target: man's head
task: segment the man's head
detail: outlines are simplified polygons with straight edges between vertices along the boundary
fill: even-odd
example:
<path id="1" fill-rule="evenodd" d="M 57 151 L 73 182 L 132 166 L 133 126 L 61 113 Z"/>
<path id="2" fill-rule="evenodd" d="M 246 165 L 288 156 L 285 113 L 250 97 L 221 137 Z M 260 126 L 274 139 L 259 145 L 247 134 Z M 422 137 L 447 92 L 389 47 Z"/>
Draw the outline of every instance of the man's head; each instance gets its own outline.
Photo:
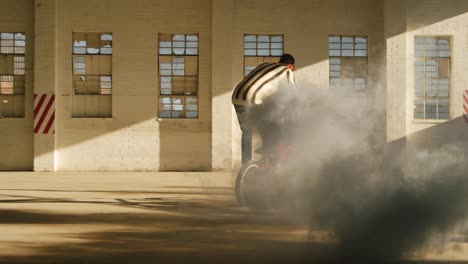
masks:
<path id="1" fill-rule="evenodd" d="M 294 71 L 295 69 L 295 61 L 294 57 L 290 54 L 287 53 L 282 55 L 279 61 L 279 63 L 281 63 L 287 67 L 288 68 Z"/>

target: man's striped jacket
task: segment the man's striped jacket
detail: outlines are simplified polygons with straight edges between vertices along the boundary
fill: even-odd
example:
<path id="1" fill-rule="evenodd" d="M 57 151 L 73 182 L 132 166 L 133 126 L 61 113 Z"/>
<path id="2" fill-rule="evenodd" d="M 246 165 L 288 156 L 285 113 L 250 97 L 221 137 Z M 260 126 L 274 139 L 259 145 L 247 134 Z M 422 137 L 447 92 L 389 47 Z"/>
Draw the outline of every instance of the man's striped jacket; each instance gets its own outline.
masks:
<path id="1" fill-rule="evenodd" d="M 232 95 L 232 103 L 236 105 L 241 105 L 247 107 L 251 107 L 256 105 L 260 105 L 271 96 L 284 86 L 285 88 L 294 87 L 294 77 L 293 72 L 282 64 L 278 63 L 262 63 L 249 73 L 236 87 Z"/>

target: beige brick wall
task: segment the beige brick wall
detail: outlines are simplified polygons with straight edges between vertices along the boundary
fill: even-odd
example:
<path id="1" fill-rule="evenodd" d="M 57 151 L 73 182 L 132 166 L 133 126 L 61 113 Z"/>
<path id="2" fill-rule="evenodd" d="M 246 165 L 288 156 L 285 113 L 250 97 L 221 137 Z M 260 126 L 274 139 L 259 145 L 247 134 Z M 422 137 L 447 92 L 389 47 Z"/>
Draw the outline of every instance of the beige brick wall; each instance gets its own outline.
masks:
<path id="1" fill-rule="evenodd" d="M 213 5 L 211 0 L 180 0 L 167 2 L 143 0 L 134 1 L 116 0 L 87 0 L 79 2 L 68 0 L 44 0 L 40 11 L 35 11 L 42 16 L 51 12 L 51 16 L 36 18 L 41 35 L 36 58 L 42 67 L 36 70 L 38 91 L 46 92 L 51 88 L 55 90 L 57 114 L 55 137 L 37 137 L 36 163 L 58 170 L 211 170 L 228 170 L 240 160 L 238 124 L 230 104 L 230 91 L 243 76 L 243 33 L 277 33 L 285 35 L 285 51 L 295 54 L 299 68 L 297 76 L 298 84 L 309 89 L 328 86 L 328 34 L 369 35 L 369 65 L 380 65 L 384 54 L 382 2 L 368 0 L 342 1 L 337 0 L 327 1 L 265 1 L 229 0 L 217 1 Z M 196 120 L 162 120 L 156 118 L 158 98 L 157 59 L 157 33 L 200 33 L 200 118 Z M 114 39 L 113 66 L 113 117 L 109 119 L 83 119 L 71 118 L 71 62 L 72 32 L 112 32 Z M 370 76 L 378 76 L 377 67 L 370 67 Z M 46 154 L 44 161 L 38 158 Z M 49 37 L 49 42 L 45 41 L 44 36 Z"/>
<path id="2" fill-rule="evenodd" d="M 387 135 L 386 137 L 388 142 L 399 140 L 404 140 L 406 136 L 406 98 L 407 90 L 406 86 L 407 74 L 406 67 L 407 63 L 406 56 L 407 51 L 406 34 L 406 0 L 385 0 L 385 23 L 386 55 L 387 80 L 386 91 L 386 109 L 387 113 L 386 124 Z"/>
<path id="3" fill-rule="evenodd" d="M 212 121 L 213 125 L 212 142 L 212 170 L 230 170 L 232 166 L 233 142 L 232 138 L 233 126 L 232 120 L 236 118 L 233 114 L 231 102 L 231 93 L 233 85 L 233 62 L 234 56 L 233 49 L 236 43 L 232 30 L 234 26 L 234 14 L 233 9 L 235 0 L 220 0 L 216 1 L 212 1 L 212 63 L 213 67 L 212 72 Z"/>
<path id="4" fill-rule="evenodd" d="M 60 110 L 57 130 L 58 170 L 209 170 L 211 165 L 211 109 L 210 105 L 211 87 L 211 0 L 144 1 L 106 0 L 99 1 L 93 0 L 78 1 L 62 0 L 58 3 L 57 33 L 58 75 L 57 93 L 60 97 L 58 104 Z M 95 118 L 71 118 L 71 74 L 72 32 L 113 32 L 113 94 L 112 101 L 113 117 L 109 119 Z M 199 119 L 191 120 L 183 120 L 157 119 L 158 103 L 158 33 L 200 33 L 199 84 Z"/>
<path id="5" fill-rule="evenodd" d="M 468 44 L 468 2 L 461 0 L 446 1 L 442 0 L 433 0 L 429 1 L 421 0 L 399 0 L 400 4 L 395 3 L 395 1 L 388 1 L 397 6 L 394 13 L 389 13 L 387 25 L 397 33 L 386 41 L 393 44 L 387 46 L 388 88 L 388 140 L 393 140 L 406 137 L 407 143 L 420 147 L 433 147 L 438 148 L 445 144 L 463 145 L 468 144 L 468 124 L 462 119 L 463 109 L 463 102 L 462 95 L 468 84 L 468 77 L 466 73 L 468 69 L 468 56 L 467 52 Z M 450 100 L 451 120 L 429 121 L 414 120 L 413 116 L 414 98 L 414 36 L 451 36 L 451 75 Z M 404 18 L 403 23 L 394 22 L 396 17 Z M 404 23 L 404 28 L 396 28 Z M 406 46 L 406 50 L 401 48 Z"/>
<path id="6" fill-rule="evenodd" d="M 366 35 L 369 39 L 369 71 L 370 89 L 387 91 L 378 93 L 376 104 L 387 110 L 387 117 L 382 117 L 382 126 L 386 126 L 386 140 L 391 141 L 409 138 L 411 142 L 445 142 L 466 137 L 467 126 L 462 119 L 462 92 L 468 84 L 467 69 L 468 3 L 464 0 L 451 0 L 449 5 L 445 0 L 351 0 L 181 0 L 165 1 L 143 0 L 85 0 L 81 1 L 63 0 L 20 0 L 14 1 L 0 0 L 0 31 L 25 31 L 28 38 L 27 62 L 26 115 L 25 119 L 0 119 L 0 170 L 32 170 L 34 161 L 35 169 L 68 171 L 125 170 L 228 170 L 239 165 L 240 155 L 240 131 L 230 100 L 231 90 L 243 78 L 243 34 L 284 34 L 285 51 L 293 54 L 297 61 L 296 79 L 299 86 L 305 89 L 328 88 L 329 69 L 328 58 L 328 38 L 329 34 L 350 35 Z M 158 83 L 157 40 L 158 33 L 200 33 L 199 68 L 199 119 L 157 119 L 159 91 Z M 72 74 L 72 32 L 113 32 L 113 77 L 112 118 L 71 118 Z M 452 35 L 452 121 L 441 124 L 413 122 L 412 107 L 414 81 L 412 60 L 415 35 L 440 35 Z M 56 134 L 51 136 L 36 135 L 33 142 L 33 82 L 32 73 L 33 57 L 35 61 L 34 89 L 36 93 L 56 93 Z M 35 45 L 32 36 L 35 28 L 37 36 Z"/>
<path id="7" fill-rule="evenodd" d="M 414 40 L 415 36 L 451 36 L 451 80 L 452 80 L 450 97 L 451 115 L 453 119 L 460 118 L 463 113 L 463 102 L 462 98 L 463 90 L 467 89 L 468 79 L 467 73 L 468 67 L 467 40 L 468 32 L 468 13 L 458 14 L 463 10 L 468 11 L 468 2 L 455 1 L 449 5 L 443 0 L 426 2 L 418 0 L 408 2 L 408 31 L 407 35 L 408 55 L 408 61 L 412 62 L 414 57 Z M 413 118 L 412 108 L 414 95 L 414 74 L 408 74 L 407 91 L 409 111 L 408 112 L 408 124 L 407 129 L 410 134 L 439 125 L 439 123 L 427 123 L 414 121 Z M 408 62 L 408 73 L 414 73 L 414 64 Z M 434 17 L 440 17 L 442 20 L 434 20 Z"/>
<path id="8" fill-rule="evenodd" d="M 57 62 L 56 64 L 57 54 L 56 46 L 57 40 L 56 35 L 57 15 L 56 8 L 58 0 L 35 0 L 34 25 L 35 38 L 34 45 L 34 93 L 41 97 L 45 95 L 48 97 L 56 94 L 57 80 Z M 34 134 L 34 171 L 53 171 L 56 167 L 56 140 L 57 134 L 49 133 L 45 134 L 40 132 Z M 45 106 L 50 99 L 48 98 L 41 108 L 45 110 Z M 41 111 L 35 119 L 42 119 Z M 51 130 L 51 132 L 56 129 L 56 121 Z M 49 111 L 56 110 L 53 106 Z"/>
<path id="9" fill-rule="evenodd" d="M 17 0 L 13 1 L 7 0 L 0 0 L 0 32 L 26 32 L 26 73 L 25 118 L 0 118 L 0 170 L 32 170 L 33 166 L 33 109 L 32 105 L 33 97 L 33 75 L 32 69 L 34 53 L 33 47 L 34 43 L 34 7 L 33 0 Z"/>

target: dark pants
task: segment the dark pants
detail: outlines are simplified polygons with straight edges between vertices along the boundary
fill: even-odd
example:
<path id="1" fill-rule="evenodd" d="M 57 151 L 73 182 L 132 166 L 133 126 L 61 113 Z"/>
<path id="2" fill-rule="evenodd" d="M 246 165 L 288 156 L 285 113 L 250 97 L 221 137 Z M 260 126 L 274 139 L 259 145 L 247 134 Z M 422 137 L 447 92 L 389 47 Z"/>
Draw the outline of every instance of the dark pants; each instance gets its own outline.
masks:
<path id="1" fill-rule="evenodd" d="M 238 105 L 234 105 L 240 126 L 242 133 L 241 147 L 242 151 L 242 163 L 244 164 L 252 159 L 252 142 L 253 128 L 257 129 L 263 142 L 262 151 L 265 155 L 270 155 L 270 159 L 274 159 L 274 149 L 277 145 L 280 138 L 280 132 L 281 130 L 277 123 L 269 119 L 269 108 L 259 107 L 254 109 Z"/>
<path id="2" fill-rule="evenodd" d="M 251 120 L 249 116 L 250 109 L 244 106 L 238 105 L 234 105 L 236 112 L 238 120 L 242 133 L 241 147 L 242 153 L 242 163 L 244 164 L 251 160 L 252 156 L 252 136 L 253 126 Z"/>

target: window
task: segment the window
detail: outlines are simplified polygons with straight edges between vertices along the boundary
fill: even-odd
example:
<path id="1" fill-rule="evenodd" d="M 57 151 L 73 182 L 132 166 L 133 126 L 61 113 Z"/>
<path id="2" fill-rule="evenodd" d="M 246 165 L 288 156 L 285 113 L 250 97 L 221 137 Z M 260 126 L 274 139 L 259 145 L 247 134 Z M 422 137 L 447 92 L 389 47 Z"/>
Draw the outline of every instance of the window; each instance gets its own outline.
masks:
<path id="1" fill-rule="evenodd" d="M 450 37 L 427 37 L 417 36 L 415 39 L 415 75 L 414 110 L 414 119 L 450 119 L 450 94 L 451 72 L 450 67 L 451 63 L 450 46 Z"/>
<path id="2" fill-rule="evenodd" d="M 25 33 L 0 33 L 0 118 L 19 118 L 24 117 L 25 113 L 25 67 L 26 39 Z"/>
<path id="3" fill-rule="evenodd" d="M 73 89 L 72 112 L 72 117 L 112 117 L 112 33 L 73 33 Z"/>
<path id="4" fill-rule="evenodd" d="M 329 82 L 331 88 L 342 89 L 347 94 L 351 92 L 363 92 L 367 86 L 367 82 L 368 62 L 367 64 L 368 52 L 367 37 L 359 36 L 341 36 L 331 35 L 329 38 Z"/>
<path id="5" fill-rule="evenodd" d="M 244 35 L 244 75 L 248 75 L 255 67 L 264 62 L 278 62 L 282 54 L 283 56 L 283 35 Z"/>
<path id="6" fill-rule="evenodd" d="M 159 34 L 159 92 L 160 96 L 159 103 L 158 116 L 162 118 L 198 118 L 198 58 L 199 38 L 197 34 Z"/>

